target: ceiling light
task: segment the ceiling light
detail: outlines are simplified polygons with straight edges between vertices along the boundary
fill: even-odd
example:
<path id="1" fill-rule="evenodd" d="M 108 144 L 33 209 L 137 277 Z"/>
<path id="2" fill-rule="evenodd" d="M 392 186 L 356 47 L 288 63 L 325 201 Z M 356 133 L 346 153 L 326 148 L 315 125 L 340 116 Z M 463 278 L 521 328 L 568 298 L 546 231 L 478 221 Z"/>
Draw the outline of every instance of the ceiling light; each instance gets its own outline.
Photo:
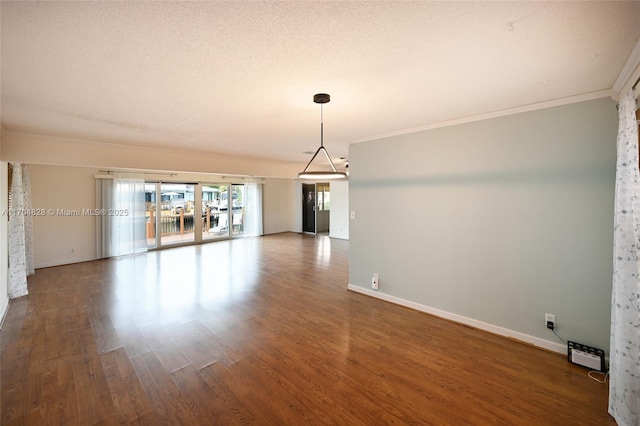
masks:
<path id="1" fill-rule="evenodd" d="M 321 93 L 314 95 L 314 102 L 321 104 L 321 144 L 303 171 L 297 175 L 301 179 L 320 179 L 324 180 L 331 179 L 339 179 L 348 177 L 346 173 L 337 171 L 327 151 L 323 145 L 323 104 L 330 102 L 330 95 Z M 331 170 L 317 171 L 308 171 L 309 167 L 320 152 L 321 150 L 328 160 L 331 167 Z"/>

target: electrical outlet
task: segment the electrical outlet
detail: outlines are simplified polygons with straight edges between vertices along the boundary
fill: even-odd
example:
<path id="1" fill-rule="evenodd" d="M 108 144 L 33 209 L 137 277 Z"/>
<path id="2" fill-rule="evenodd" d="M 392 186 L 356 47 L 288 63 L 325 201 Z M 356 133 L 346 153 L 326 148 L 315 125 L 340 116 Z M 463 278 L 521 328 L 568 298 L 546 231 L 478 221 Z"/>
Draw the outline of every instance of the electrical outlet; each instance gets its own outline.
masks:
<path id="1" fill-rule="evenodd" d="M 378 286 L 379 277 L 377 273 L 374 273 L 372 279 L 372 289 L 378 290 L 379 287 Z"/>
<path id="2" fill-rule="evenodd" d="M 555 315 L 553 314 L 546 313 L 545 316 L 545 323 L 546 327 L 552 330 L 555 328 L 556 321 L 555 319 Z"/>

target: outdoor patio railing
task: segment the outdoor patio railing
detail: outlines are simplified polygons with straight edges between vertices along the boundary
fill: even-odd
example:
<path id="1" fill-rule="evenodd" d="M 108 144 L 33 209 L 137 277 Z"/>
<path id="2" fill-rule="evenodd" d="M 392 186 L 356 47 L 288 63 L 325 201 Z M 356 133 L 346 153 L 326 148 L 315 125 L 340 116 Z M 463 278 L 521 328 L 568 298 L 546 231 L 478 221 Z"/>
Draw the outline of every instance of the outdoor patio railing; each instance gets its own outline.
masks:
<path id="1" fill-rule="evenodd" d="M 163 214 L 160 218 L 160 226 L 161 236 L 178 235 L 183 235 L 194 231 L 194 218 L 193 213 L 185 213 L 183 209 L 177 213 L 169 214 Z M 220 215 L 224 215 L 229 214 L 225 211 L 208 211 L 203 214 L 202 223 L 202 233 L 206 232 L 219 225 Z M 156 216 L 154 210 L 148 210 L 146 216 L 146 233 L 147 239 L 151 239 L 155 238 L 155 226 Z M 241 230 L 241 226 L 238 228 Z"/>

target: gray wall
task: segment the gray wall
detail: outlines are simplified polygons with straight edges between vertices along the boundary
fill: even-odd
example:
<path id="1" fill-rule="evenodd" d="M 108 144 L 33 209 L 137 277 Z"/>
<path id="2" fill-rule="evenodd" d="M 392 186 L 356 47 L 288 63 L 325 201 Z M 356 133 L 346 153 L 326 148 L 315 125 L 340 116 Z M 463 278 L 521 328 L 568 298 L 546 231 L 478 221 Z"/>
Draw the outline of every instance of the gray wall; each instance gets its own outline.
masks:
<path id="1" fill-rule="evenodd" d="M 605 349 L 609 347 L 610 306 L 612 269 L 613 211 L 617 114 L 614 102 L 608 98 L 579 103 L 398 136 L 352 145 L 350 151 L 349 207 L 357 216 L 350 224 L 350 285 L 370 289 L 371 275 L 376 271 L 380 276 L 379 292 L 542 339 L 558 342 L 544 324 L 544 313 L 556 314 L 557 332 L 565 338 Z"/>

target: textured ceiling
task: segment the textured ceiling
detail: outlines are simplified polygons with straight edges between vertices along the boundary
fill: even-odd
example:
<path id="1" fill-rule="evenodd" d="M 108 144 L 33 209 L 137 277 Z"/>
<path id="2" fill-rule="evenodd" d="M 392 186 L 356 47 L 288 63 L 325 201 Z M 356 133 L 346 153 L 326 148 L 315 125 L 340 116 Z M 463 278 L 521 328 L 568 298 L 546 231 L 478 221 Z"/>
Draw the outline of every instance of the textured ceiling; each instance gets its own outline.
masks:
<path id="1" fill-rule="evenodd" d="M 333 157 L 347 157 L 349 143 L 420 126 L 611 88 L 640 35 L 640 2 L 11 2 L 1 2 L 1 119 L 5 130 L 117 143 L 275 159 L 305 163 L 319 144 L 320 107 L 312 101 L 314 93 L 327 92 L 333 99 L 324 108 L 325 145 Z"/>

